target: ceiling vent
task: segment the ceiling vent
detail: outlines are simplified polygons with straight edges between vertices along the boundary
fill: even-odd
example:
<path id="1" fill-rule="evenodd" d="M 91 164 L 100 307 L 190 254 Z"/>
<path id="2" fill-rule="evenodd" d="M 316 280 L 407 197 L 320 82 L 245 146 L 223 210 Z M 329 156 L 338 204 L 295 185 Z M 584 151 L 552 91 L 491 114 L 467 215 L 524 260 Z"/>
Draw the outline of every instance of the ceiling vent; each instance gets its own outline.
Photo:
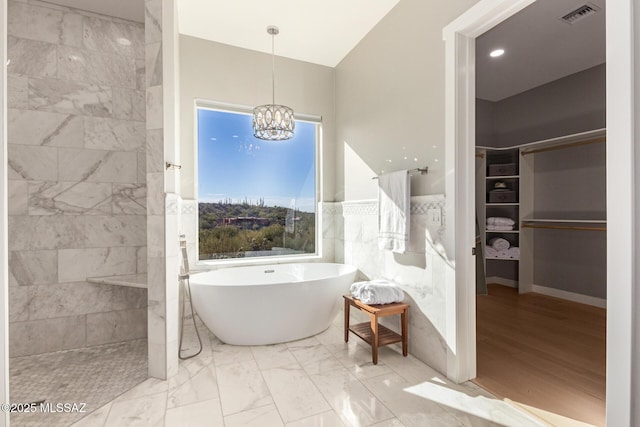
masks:
<path id="1" fill-rule="evenodd" d="M 591 3 L 587 3 L 570 12 L 560 18 L 563 21 L 569 24 L 573 24 L 585 18 L 598 12 L 600 9 L 599 7 Z"/>

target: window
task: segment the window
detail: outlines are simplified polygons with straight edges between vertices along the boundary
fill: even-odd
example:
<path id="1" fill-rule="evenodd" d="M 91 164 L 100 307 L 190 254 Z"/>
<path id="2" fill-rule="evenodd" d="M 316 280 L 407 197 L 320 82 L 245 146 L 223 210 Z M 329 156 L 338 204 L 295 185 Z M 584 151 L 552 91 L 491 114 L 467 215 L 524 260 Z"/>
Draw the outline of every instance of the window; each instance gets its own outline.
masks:
<path id="1" fill-rule="evenodd" d="M 316 224 L 318 152 L 320 123 L 296 120 L 295 136 L 291 140 L 275 142 L 259 140 L 253 136 L 251 113 L 216 109 L 197 106 L 198 169 L 199 260 L 208 260 L 317 254 Z"/>

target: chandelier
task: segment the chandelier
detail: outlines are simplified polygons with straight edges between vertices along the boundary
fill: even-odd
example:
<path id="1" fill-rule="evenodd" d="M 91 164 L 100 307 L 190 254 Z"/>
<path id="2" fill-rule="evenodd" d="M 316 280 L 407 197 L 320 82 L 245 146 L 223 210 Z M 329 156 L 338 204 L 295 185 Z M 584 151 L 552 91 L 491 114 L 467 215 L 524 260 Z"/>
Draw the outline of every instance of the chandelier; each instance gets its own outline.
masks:
<path id="1" fill-rule="evenodd" d="M 279 34 L 279 29 L 274 26 L 268 26 L 267 31 L 272 37 L 272 103 L 258 106 L 253 109 L 253 128 L 255 137 L 263 140 L 278 141 L 291 139 L 294 135 L 295 122 L 293 110 L 286 106 L 275 104 L 275 66 L 274 43 L 275 35 Z"/>

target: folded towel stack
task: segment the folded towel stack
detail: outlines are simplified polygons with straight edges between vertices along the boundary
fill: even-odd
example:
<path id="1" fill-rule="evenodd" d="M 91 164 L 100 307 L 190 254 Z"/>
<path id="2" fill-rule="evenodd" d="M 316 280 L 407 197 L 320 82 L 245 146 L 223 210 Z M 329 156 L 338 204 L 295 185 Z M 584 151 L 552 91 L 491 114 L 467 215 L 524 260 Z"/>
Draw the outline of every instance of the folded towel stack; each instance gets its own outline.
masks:
<path id="1" fill-rule="evenodd" d="M 490 246 L 486 246 L 486 254 L 487 258 L 491 258 L 510 259 L 518 260 L 520 256 L 520 251 L 518 247 L 510 247 L 507 249 L 497 250 Z"/>
<path id="2" fill-rule="evenodd" d="M 513 225 L 487 225 L 486 228 L 489 231 L 512 231 L 514 227 Z"/>
<path id="3" fill-rule="evenodd" d="M 392 282 L 382 279 L 377 279 L 377 280 L 357 282 L 353 283 L 350 288 L 350 292 L 353 297 L 358 299 L 365 304 L 386 304 L 403 301 L 404 297 L 404 292 Z"/>
<path id="4" fill-rule="evenodd" d="M 488 217 L 487 220 L 487 224 L 490 225 L 496 225 L 511 226 L 515 225 L 515 221 L 509 218 L 499 217 Z"/>
<path id="5" fill-rule="evenodd" d="M 499 217 L 488 217 L 487 220 L 487 231 L 510 231 L 514 229 L 515 221 L 509 218 Z"/>

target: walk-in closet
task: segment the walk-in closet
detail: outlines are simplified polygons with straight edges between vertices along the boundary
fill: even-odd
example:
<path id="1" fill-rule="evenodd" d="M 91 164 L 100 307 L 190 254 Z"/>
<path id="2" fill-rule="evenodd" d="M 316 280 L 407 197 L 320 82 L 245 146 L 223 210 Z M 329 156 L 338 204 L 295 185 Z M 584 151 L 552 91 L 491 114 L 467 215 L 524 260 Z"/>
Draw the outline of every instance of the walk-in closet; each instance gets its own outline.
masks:
<path id="1" fill-rule="evenodd" d="M 606 137 L 605 36 L 604 1 L 588 3 L 586 8 L 576 9 L 576 3 L 564 0 L 539 0 L 478 38 L 476 48 L 476 205 L 478 273 L 477 278 L 477 383 L 553 425 L 563 425 L 571 420 L 604 426 L 605 415 L 606 259 Z"/>

